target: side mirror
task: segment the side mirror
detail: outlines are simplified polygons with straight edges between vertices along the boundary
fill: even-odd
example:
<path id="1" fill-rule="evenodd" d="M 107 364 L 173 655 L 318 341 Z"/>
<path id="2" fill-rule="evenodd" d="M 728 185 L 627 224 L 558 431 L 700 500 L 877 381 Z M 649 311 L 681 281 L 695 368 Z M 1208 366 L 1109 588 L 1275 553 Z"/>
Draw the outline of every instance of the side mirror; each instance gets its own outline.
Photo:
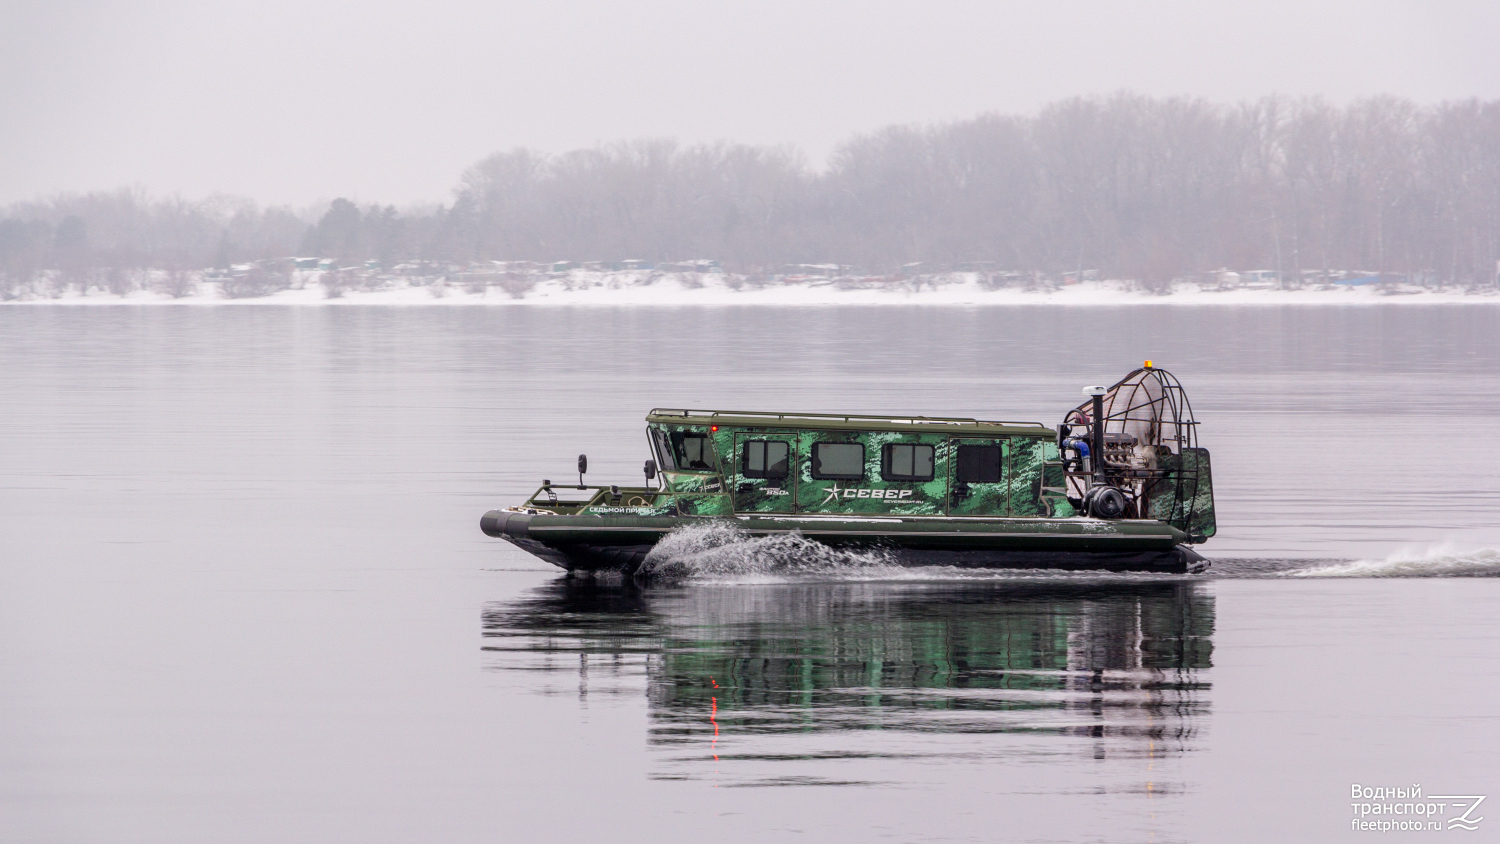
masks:
<path id="1" fill-rule="evenodd" d="M 587 458 L 585 454 L 580 454 L 578 457 L 577 466 L 579 474 L 579 480 L 578 489 L 586 489 L 583 478 L 587 470 Z"/>
<path id="2" fill-rule="evenodd" d="M 645 478 L 648 482 L 654 480 L 657 474 L 657 466 L 655 461 L 651 459 L 645 460 L 644 469 Z"/>

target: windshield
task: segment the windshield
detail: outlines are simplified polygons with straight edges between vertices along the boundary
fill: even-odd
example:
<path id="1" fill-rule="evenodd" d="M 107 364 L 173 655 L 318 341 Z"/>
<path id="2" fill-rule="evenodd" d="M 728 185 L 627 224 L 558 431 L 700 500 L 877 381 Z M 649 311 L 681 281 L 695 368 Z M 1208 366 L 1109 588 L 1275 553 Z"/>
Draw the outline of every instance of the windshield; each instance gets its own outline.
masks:
<path id="1" fill-rule="evenodd" d="M 694 470 L 709 470 L 713 468 L 713 458 L 708 436 L 702 433 L 675 431 L 668 435 L 667 459 L 674 465 L 668 468 Z"/>

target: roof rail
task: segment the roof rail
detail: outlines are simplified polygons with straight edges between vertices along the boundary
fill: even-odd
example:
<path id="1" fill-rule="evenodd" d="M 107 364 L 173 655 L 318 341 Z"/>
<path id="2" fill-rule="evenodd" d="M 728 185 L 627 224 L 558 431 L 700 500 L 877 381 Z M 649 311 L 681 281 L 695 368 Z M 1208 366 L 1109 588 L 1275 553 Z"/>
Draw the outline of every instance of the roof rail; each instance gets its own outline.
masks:
<path id="1" fill-rule="evenodd" d="M 820 413 L 778 413 L 759 411 L 717 410 L 673 408 L 653 408 L 647 415 L 663 417 L 678 416 L 686 418 L 720 418 L 731 417 L 754 418 L 781 421 L 793 421 L 801 419 L 822 421 L 831 420 L 854 422 L 882 422 L 896 424 L 948 424 L 960 426 L 998 425 L 1003 426 L 1048 428 L 1041 423 L 992 420 L 982 420 L 966 417 L 952 417 L 909 415 L 830 414 Z"/>

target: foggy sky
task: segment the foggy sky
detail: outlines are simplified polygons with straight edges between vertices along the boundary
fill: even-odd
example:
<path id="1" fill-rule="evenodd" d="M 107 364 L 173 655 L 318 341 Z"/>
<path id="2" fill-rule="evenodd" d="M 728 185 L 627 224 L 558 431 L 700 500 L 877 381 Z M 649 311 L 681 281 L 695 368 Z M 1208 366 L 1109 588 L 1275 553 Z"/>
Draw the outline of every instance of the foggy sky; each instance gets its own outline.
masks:
<path id="1" fill-rule="evenodd" d="M 1336 102 L 1384 92 L 1424 102 L 1500 95 L 1500 5 L 1492 2 L 1256 2 L 1225 10 L 1220 3 L 907 3 L 872 0 L 809 3 L 635 2 L 496 2 L 437 0 L 416 4 L 265 0 L 253 3 L 7 1 L 0 10 L 0 203 L 54 193 L 131 186 L 195 197 L 223 191 L 270 202 L 308 203 L 337 196 L 393 203 L 447 200 L 462 170 L 490 152 L 522 146 L 553 152 L 646 135 L 796 145 L 817 165 L 843 139 L 887 124 L 952 120 L 988 111 L 1027 112 L 1059 98 L 1128 89 L 1151 95 L 1194 95 L 1225 103 L 1275 93 L 1325 96 Z"/>

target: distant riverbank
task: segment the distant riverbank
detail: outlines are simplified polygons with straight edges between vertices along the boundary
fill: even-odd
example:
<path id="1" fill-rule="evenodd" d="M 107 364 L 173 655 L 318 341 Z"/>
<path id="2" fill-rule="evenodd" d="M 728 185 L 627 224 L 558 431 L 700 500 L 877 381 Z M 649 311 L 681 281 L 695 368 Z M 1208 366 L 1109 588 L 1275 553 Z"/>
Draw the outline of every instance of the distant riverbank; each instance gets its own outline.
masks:
<path id="1" fill-rule="evenodd" d="M 198 273 L 186 276 L 145 270 L 128 289 L 74 286 L 22 294 L 0 304 L 23 305 L 413 305 L 564 306 L 803 306 L 854 305 L 993 306 L 1060 305 L 1278 305 L 1500 304 L 1500 289 L 1449 288 L 1433 289 L 1403 283 L 1321 284 L 1299 288 L 1211 286 L 1184 282 L 1149 290 L 1132 281 L 1102 280 L 1068 284 L 1051 282 L 996 284 L 980 273 L 952 273 L 890 277 L 807 278 L 803 277 L 758 277 L 721 273 L 589 272 L 515 278 L 448 276 L 413 277 L 302 272 L 256 288 Z"/>

